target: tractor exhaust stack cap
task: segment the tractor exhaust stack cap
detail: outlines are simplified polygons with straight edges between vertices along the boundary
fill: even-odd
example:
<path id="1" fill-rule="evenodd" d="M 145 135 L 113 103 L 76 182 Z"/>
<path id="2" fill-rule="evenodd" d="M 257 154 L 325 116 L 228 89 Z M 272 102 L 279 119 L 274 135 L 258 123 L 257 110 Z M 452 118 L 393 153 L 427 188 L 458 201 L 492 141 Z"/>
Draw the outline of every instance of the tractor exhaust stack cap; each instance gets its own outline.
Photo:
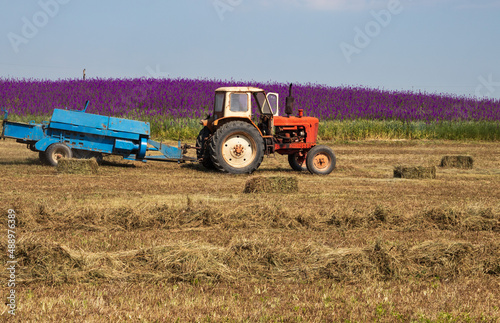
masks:
<path id="1" fill-rule="evenodd" d="M 289 88 L 289 95 L 290 96 L 286 97 L 286 101 L 285 114 L 289 115 L 288 116 L 288 117 L 293 114 L 293 109 L 294 97 L 292 97 L 292 83 L 290 83 Z"/>

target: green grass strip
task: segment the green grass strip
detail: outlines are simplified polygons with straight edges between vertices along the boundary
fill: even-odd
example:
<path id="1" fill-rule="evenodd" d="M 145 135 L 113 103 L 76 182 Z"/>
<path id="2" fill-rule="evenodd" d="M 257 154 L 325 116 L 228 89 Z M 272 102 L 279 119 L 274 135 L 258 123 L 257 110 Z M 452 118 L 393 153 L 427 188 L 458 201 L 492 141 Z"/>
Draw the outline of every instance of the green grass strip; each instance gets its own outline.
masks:
<path id="1" fill-rule="evenodd" d="M 461 141 L 465 140 L 494 141 L 500 140 L 500 123 L 488 121 L 434 121 L 430 122 L 418 121 L 376 120 L 329 120 L 320 122 L 318 136 L 320 140 L 376 140 L 409 139 L 456 140 Z M 151 126 L 152 136 L 158 139 L 178 140 L 195 140 L 202 127 L 198 119 L 184 118 L 176 119 L 171 117 L 130 115 L 131 114 L 122 117 L 149 122 Z M 13 121 L 26 122 L 33 120 L 38 123 L 44 120 L 50 120 L 50 115 L 25 116 L 9 115 L 9 120 Z"/>
<path id="2" fill-rule="evenodd" d="M 497 122 L 473 121 L 434 121 L 430 122 L 416 121 L 407 122 L 392 120 L 349 120 L 339 121 L 335 120 L 333 121 L 324 121 L 320 122 L 319 131 L 319 138 L 323 140 L 367 140 L 381 139 L 385 140 L 390 139 L 431 139 L 454 140 L 471 140 L 496 141 L 500 139 L 500 124 Z"/>

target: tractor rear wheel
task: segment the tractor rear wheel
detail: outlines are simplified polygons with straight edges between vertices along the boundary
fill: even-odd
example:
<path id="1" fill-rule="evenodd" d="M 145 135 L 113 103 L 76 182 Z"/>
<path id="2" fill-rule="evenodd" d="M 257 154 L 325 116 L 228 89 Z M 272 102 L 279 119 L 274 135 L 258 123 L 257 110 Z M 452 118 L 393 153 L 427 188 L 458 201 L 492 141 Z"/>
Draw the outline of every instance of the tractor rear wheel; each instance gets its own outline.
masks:
<path id="1" fill-rule="evenodd" d="M 45 152 L 45 156 L 49 164 L 53 166 L 57 166 L 59 158 L 71 158 L 72 156 L 72 152 L 70 148 L 66 145 L 62 143 L 54 143 L 47 148 Z"/>
<path id="2" fill-rule="evenodd" d="M 255 171 L 260 165 L 264 156 L 264 141 L 258 130 L 249 123 L 241 121 L 233 121 L 223 125 L 216 131 L 209 144 L 210 150 L 210 157 L 215 167 L 220 171 L 236 174 L 251 173 Z"/>
<path id="3" fill-rule="evenodd" d="M 197 159 L 200 160 L 201 158 L 201 164 L 207 169 L 211 169 L 209 170 L 215 169 L 215 167 L 210 157 L 209 149 L 207 139 L 208 141 L 211 134 L 211 133 L 208 127 L 204 127 L 199 133 L 199 134 L 196 140 L 197 155 Z"/>
<path id="4" fill-rule="evenodd" d="M 288 156 L 288 160 L 289 164 L 293 170 L 298 171 L 303 171 L 307 170 L 306 163 L 306 156 L 297 152 L 298 153 L 290 154 Z"/>
<path id="5" fill-rule="evenodd" d="M 309 150 L 307 154 L 306 161 L 306 165 L 308 170 L 313 174 L 323 175 L 327 175 L 331 173 L 335 167 L 336 163 L 336 158 L 334 153 L 332 149 L 327 146 L 322 145 L 318 145 Z"/>

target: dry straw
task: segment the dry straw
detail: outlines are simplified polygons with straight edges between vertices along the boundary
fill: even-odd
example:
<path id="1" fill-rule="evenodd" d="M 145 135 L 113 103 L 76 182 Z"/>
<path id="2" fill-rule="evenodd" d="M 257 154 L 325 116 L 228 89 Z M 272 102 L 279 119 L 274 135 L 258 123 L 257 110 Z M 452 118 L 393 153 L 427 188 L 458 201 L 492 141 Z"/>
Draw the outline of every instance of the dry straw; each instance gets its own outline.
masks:
<path id="1" fill-rule="evenodd" d="M 244 279 L 269 279 L 273 280 L 288 279 L 304 279 L 314 281 L 321 279 L 356 282 L 370 280 L 384 280 L 405 279 L 416 276 L 432 278 L 437 276 L 445 279 L 457 277 L 471 277 L 482 275 L 497 277 L 500 273 L 500 246 L 498 242 L 482 245 L 476 245 L 463 241 L 435 240 L 416 243 L 400 243 L 378 240 L 365 246 L 346 248 L 333 248 L 324 244 L 308 243 L 284 243 L 272 237 L 256 237 L 249 239 L 237 237 L 226 246 L 222 246 L 196 241 L 176 241 L 148 248 L 117 251 L 100 251 L 94 252 L 73 248 L 32 236 L 19 241 L 17 248 L 17 259 L 23 267 L 19 275 L 19 280 L 26 283 L 37 281 L 52 283 L 66 282 L 71 283 L 101 281 L 185 281 L 189 282 L 206 281 L 234 281 Z M 0 273 L 0 279 L 7 279 L 8 273 Z M 0 243 L 0 247 L 6 247 L 5 243 Z"/>
<path id="2" fill-rule="evenodd" d="M 452 230 L 461 229 L 467 231 L 500 231 L 500 225 L 499 216 L 493 213 L 492 209 L 468 210 L 466 211 L 447 208 L 432 208 L 434 209 L 427 210 L 423 213 L 423 217 L 426 222 L 442 230 Z"/>
<path id="3" fill-rule="evenodd" d="M 468 169 L 472 169 L 474 161 L 472 157 L 470 156 L 444 156 L 441 161 L 440 167 L 444 167 L 457 168 Z"/>
<path id="4" fill-rule="evenodd" d="M 394 171 L 394 178 L 419 179 L 436 179 L 436 167 L 434 166 L 427 167 L 423 166 L 395 166 Z"/>
<path id="5" fill-rule="evenodd" d="M 58 160 L 57 169 L 59 173 L 73 174 L 88 175 L 94 175 L 98 173 L 98 164 L 95 158 L 87 159 L 62 158 Z"/>
<path id="6" fill-rule="evenodd" d="M 245 185 L 244 193 L 260 193 L 258 192 L 267 193 L 289 193 L 298 192 L 298 179 L 295 177 L 288 177 L 280 176 L 268 177 L 258 176 L 248 179 Z"/>

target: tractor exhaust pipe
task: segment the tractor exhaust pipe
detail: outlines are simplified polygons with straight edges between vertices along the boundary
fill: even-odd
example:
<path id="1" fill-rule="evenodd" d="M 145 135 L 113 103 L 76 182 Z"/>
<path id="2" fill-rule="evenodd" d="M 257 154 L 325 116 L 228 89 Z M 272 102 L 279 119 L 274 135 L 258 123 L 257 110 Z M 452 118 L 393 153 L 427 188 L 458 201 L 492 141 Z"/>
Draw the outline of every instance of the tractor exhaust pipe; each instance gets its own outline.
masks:
<path id="1" fill-rule="evenodd" d="M 292 97 L 292 83 L 290 83 L 289 88 L 289 95 L 290 96 L 286 97 L 286 101 L 285 114 L 289 115 L 288 116 L 288 117 L 293 114 L 293 109 L 294 97 Z"/>

